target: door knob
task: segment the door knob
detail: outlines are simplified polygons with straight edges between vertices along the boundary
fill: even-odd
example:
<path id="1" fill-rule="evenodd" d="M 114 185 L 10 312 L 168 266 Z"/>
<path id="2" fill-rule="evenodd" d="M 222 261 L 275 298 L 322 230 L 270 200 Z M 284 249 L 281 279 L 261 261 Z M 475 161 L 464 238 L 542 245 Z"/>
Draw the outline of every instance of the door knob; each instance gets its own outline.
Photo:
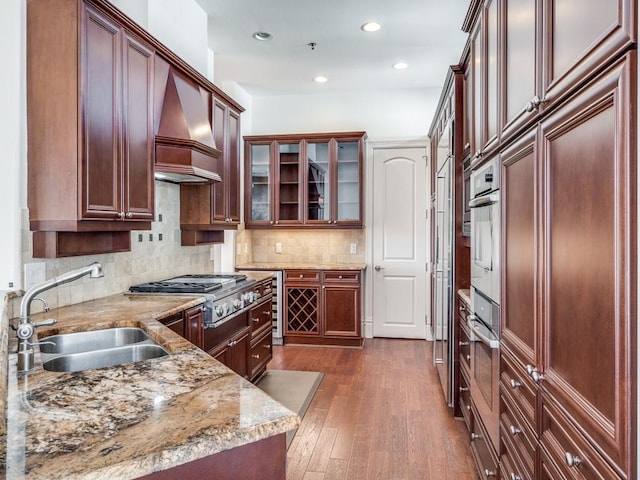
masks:
<path id="1" fill-rule="evenodd" d="M 381 265 L 377 265 L 373 268 L 377 271 L 383 270 L 385 268 L 380 266 Z"/>

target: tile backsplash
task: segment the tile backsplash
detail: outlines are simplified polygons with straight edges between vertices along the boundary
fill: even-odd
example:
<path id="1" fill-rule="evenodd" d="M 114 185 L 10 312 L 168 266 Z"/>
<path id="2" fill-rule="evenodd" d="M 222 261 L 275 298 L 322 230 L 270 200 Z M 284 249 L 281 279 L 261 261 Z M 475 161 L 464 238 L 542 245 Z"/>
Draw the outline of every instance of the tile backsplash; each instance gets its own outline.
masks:
<path id="1" fill-rule="evenodd" d="M 365 230 L 298 230 L 294 229 L 284 230 L 244 230 L 239 232 L 236 238 L 236 264 L 260 262 L 273 263 L 294 263 L 298 262 L 323 264 L 330 263 L 365 263 L 365 247 L 366 239 Z M 351 253 L 353 247 L 356 253 Z"/>
<path id="2" fill-rule="evenodd" d="M 179 203 L 179 186 L 164 182 L 155 182 L 156 221 L 152 222 L 152 231 L 132 231 L 131 252 L 52 259 L 32 258 L 32 235 L 29 229 L 28 210 L 23 208 L 22 217 L 22 254 L 23 264 L 44 263 L 46 279 L 50 279 L 71 270 L 85 266 L 96 261 L 102 264 L 104 272 L 104 278 L 92 279 L 86 277 L 71 283 L 56 287 L 41 295 L 52 308 L 78 303 L 126 291 L 130 285 L 148 281 L 162 279 L 186 273 L 206 273 L 213 272 L 213 263 L 210 259 L 210 246 L 184 247 L 180 246 Z M 9 312 L 10 318 L 18 315 L 20 298 L 12 301 Z M 37 312 L 42 308 L 40 302 L 34 302 L 32 311 Z"/>

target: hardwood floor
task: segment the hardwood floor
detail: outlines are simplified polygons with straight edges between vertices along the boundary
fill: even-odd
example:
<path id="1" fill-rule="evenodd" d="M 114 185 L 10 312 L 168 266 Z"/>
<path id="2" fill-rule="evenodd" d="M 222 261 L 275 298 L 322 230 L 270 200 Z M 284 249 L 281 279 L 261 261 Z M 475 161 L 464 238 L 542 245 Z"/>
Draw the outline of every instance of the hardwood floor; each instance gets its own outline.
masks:
<path id="1" fill-rule="evenodd" d="M 432 359 L 431 342 L 412 340 L 368 339 L 363 349 L 296 346 L 274 347 L 274 357 L 269 365 L 270 369 L 321 371 L 325 376 L 288 451 L 287 480 L 429 480 L 476 480 L 475 467 L 469 451 L 469 437 L 463 422 L 449 416 Z"/>

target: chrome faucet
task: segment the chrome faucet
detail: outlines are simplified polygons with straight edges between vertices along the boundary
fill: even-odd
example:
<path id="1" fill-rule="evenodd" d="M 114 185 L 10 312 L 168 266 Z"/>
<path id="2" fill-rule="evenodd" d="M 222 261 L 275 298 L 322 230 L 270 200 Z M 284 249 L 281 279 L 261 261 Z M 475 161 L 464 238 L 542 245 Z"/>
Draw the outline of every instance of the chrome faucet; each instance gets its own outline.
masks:
<path id="1" fill-rule="evenodd" d="M 34 351 L 32 347 L 36 344 L 31 341 L 35 328 L 42 326 L 46 326 L 55 324 L 57 320 L 51 319 L 36 323 L 31 322 L 31 304 L 34 299 L 41 299 L 36 296 L 59 285 L 74 281 L 84 276 L 88 275 L 92 278 L 98 278 L 104 276 L 101 263 L 96 262 L 85 267 L 71 271 L 37 285 L 32 286 L 25 294 L 21 302 L 20 309 L 20 322 L 17 328 L 17 335 L 19 340 L 18 349 L 18 362 L 17 367 L 18 371 L 28 371 L 33 367 L 34 361 Z M 44 311 L 47 311 L 48 305 L 42 300 L 46 307 Z"/>

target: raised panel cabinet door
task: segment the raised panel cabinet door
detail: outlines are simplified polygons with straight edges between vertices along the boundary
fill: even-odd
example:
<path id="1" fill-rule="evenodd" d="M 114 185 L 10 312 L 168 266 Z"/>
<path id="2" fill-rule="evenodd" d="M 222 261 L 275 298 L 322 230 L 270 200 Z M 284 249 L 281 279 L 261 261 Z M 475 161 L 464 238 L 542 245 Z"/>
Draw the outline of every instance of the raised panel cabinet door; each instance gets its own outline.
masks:
<path id="1" fill-rule="evenodd" d="M 356 337 L 360 337 L 360 288 L 356 286 L 330 285 L 324 285 L 322 290 L 323 300 L 322 299 L 323 333 L 325 336 Z"/>
<path id="2" fill-rule="evenodd" d="M 213 123 L 213 130 L 216 147 L 222 151 L 222 157 L 223 171 L 219 172 L 222 177 L 222 182 L 214 182 L 210 188 L 213 188 L 212 211 L 212 222 L 225 222 L 226 218 L 226 191 L 228 187 L 230 179 L 228 179 L 224 170 L 228 153 L 226 139 L 228 132 L 228 126 L 226 120 L 227 106 L 219 101 L 214 96 L 213 103 L 213 111 L 212 115 Z"/>
<path id="3" fill-rule="evenodd" d="M 632 401 L 633 343 L 636 335 L 635 268 L 637 260 L 635 167 L 636 163 L 635 143 L 628 129 L 635 120 L 635 96 L 636 74 L 635 54 L 627 54 L 541 125 L 545 214 L 545 308 L 543 312 L 545 341 L 542 346 L 544 379 L 540 384 L 550 395 L 620 469 L 628 475 L 632 470 L 631 459 Z"/>
<path id="4" fill-rule="evenodd" d="M 153 120 L 154 58 L 154 52 L 144 44 L 129 35 L 124 35 L 124 51 L 123 94 L 124 99 L 122 132 L 123 138 L 124 205 L 125 219 L 154 220 L 154 153 Z"/>
<path id="5" fill-rule="evenodd" d="M 576 85 L 579 81 L 592 73 L 633 44 L 636 40 L 636 14 L 637 2 L 630 0 L 544 0 L 545 15 L 542 23 L 545 58 L 543 66 L 543 86 L 546 99 L 553 101 L 565 91 Z"/>
<path id="6" fill-rule="evenodd" d="M 499 51 L 500 45 L 499 39 L 500 33 L 500 28 L 499 15 L 502 13 L 499 8 L 499 3 L 506 3 L 498 0 L 487 0 L 485 8 L 486 40 L 486 52 L 484 56 L 486 68 L 486 86 L 485 90 L 486 94 L 485 110 L 486 120 L 486 132 L 484 136 L 485 143 L 482 148 L 488 150 L 497 139 L 498 135 L 499 111 L 498 87 L 499 61 L 501 55 Z"/>
<path id="7" fill-rule="evenodd" d="M 184 319 L 186 334 L 186 338 L 193 344 L 200 348 L 204 348 L 203 333 L 203 306 L 197 306 L 189 309 L 184 312 Z"/>
<path id="8" fill-rule="evenodd" d="M 81 157 L 82 165 L 80 179 L 82 186 L 81 218 L 86 219 L 117 219 L 121 209 L 122 188 L 121 173 L 120 116 L 121 90 L 121 59 L 122 53 L 120 27 L 92 8 L 85 5 L 83 16 L 81 50 L 81 120 L 82 124 Z"/>
<path id="9" fill-rule="evenodd" d="M 484 90 L 486 81 L 485 78 L 486 68 L 484 54 L 484 24 L 481 13 L 481 18 L 476 25 L 470 34 L 470 47 L 471 87 L 472 97 L 469 102 L 472 114 L 471 132 L 470 137 L 471 141 L 470 150 L 471 156 L 480 155 L 484 143 L 486 127 L 485 119 L 484 104 L 485 95 Z"/>
<path id="10" fill-rule="evenodd" d="M 502 325 L 501 330 L 502 340 L 521 360 L 524 364 L 536 364 L 536 351 L 539 326 L 537 318 L 538 308 L 536 300 L 539 289 L 537 285 L 538 235 L 537 220 L 539 213 L 536 190 L 538 179 L 536 134 L 537 130 L 532 130 L 515 145 L 501 153 L 502 167 L 501 177 L 502 215 L 504 226 L 502 230 L 503 259 L 501 317 Z"/>
<path id="11" fill-rule="evenodd" d="M 238 224 L 240 221 L 240 192 L 241 188 L 240 155 L 240 114 L 232 109 L 228 109 L 228 121 L 227 140 L 225 156 L 226 162 L 226 166 L 225 173 L 227 177 L 226 188 L 227 214 L 230 223 Z"/>
<path id="12" fill-rule="evenodd" d="M 504 30 L 504 60 L 502 65 L 504 76 L 502 83 L 504 124 L 501 141 L 505 140 L 524 124 L 532 119 L 534 112 L 527 109 L 527 105 L 539 92 L 538 77 L 539 79 L 539 53 L 541 49 L 537 48 L 538 35 L 537 30 L 541 13 L 541 0 L 511 0 L 502 4 L 505 12 L 502 17 L 505 21 Z"/>
<path id="13" fill-rule="evenodd" d="M 231 339 L 230 343 L 231 345 L 227 353 L 228 366 L 239 375 L 248 378 L 249 374 L 250 335 L 250 330 L 248 327 Z"/>

